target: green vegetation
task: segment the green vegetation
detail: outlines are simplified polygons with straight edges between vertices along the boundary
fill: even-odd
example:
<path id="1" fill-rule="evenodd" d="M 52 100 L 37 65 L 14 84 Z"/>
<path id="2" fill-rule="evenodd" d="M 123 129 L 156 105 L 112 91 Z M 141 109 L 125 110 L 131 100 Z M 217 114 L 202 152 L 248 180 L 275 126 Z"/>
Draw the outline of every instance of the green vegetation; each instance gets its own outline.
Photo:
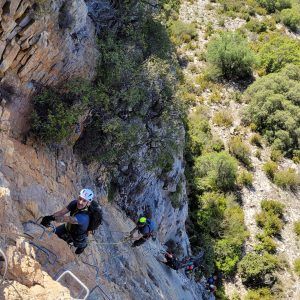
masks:
<path id="1" fill-rule="evenodd" d="M 263 234 L 259 234 L 256 236 L 259 241 L 259 242 L 256 246 L 255 244 L 254 250 L 259 253 L 267 252 L 271 254 L 275 254 L 276 252 L 276 244 L 274 240 L 269 236 Z"/>
<path id="2" fill-rule="evenodd" d="M 187 124 L 187 142 L 186 159 L 188 163 L 186 170 L 190 202 L 190 216 L 192 223 L 189 232 L 191 236 L 191 241 L 196 252 L 200 244 L 206 253 L 205 262 L 208 272 L 212 272 L 216 268 L 221 271 L 227 276 L 234 273 L 237 263 L 241 259 L 243 243 L 247 235 L 244 225 L 244 218 L 242 208 L 236 203 L 234 195 L 224 194 L 224 192 L 234 189 L 237 175 L 237 164 L 236 160 L 224 151 L 224 146 L 222 141 L 213 137 L 211 133 L 208 121 L 209 115 L 206 106 L 199 106 L 189 116 Z"/>
<path id="3" fill-rule="evenodd" d="M 272 149 L 271 150 L 270 158 L 273 162 L 277 162 L 281 160 L 283 156 L 281 151 L 280 150 Z"/>
<path id="4" fill-rule="evenodd" d="M 259 254 L 254 252 L 245 255 L 238 265 L 238 270 L 242 278 L 242 282 L 246 285 L 255 287 L 259 286 L 263 286 L 267 284 L 267 280 L 266 275 L 272 274 L 279 266 L 279 261 L 275 256 L 268 253 Z"/>
<path id="5" fill-rule="evenodd" d="M 244 120 L 246 124 L 255 123 L 257 129 L 267 140 L 271 144 L 273 149 L 279 150 L 287 156 L 291 157 L 294 150 L 299 148 L 299 143 L 298 139 L 300 132 L 300 109 L 298 101 L 299 97 L 300 77 L 300 67 L 289 65 L 281 71 L 275 74 L 271 74 L 259 79 L 255 82 L 247 89 L 246 94 L 251 101 L 245 112 Z"/>
<path id="6" fill-rule="evenodd" d="M 261 227 L 263 230 L 265 235 L 268 236 L 272 236 L 280 234 L 281 229 L 282 231 L 283 225 L 283 221 L 282 221 L 284 205 L 281 203 L 275 200 L 263 200 L 261 203 L 262 212 L 256 215 L 256 219 L 257 225 Z"/>
<path id="7" fill-rule="evenodd" d="M 233 118 L 229 111 L 225 111 L 223 110 L 215 113 L 213 117 L 213 121 L 216 125 L 220 126 L 229 127 L 231 126 L 233 122 Z"/>
<path id="8" fill-rule="evenodd" d="M 198 200 L 199 207 L 196 217 L 198 227 L 202 235 L 205 236 L 204 240 L 211 240 L 212 237 L 221 236 L 214 245 L 212 251 L 217 268 L 222 271 L 226 275 L 230 275 L 235 271 L 237 263 L 241 257 L 242 253 L 242 246 L 247 233 L 243 224 L 244 217 L 243 212 L 239 205 L 234 200 L 232 197 L 214 192 L 210 193 L 204 193 Z"/>
<path id="9" fill-rule="evenodd" d="M 265 212 L 262 212 L 256 215 L 256 219 L 257 225 L 263 228 L 265 234 L 269 236 L 271 236 L 278 235 L 281 231 L 283 227 L 283 223 L 277 216 L 273 214 L 269 214 Z"/>
<path id="10" fill-rule="evenodd" d="M 273 13 L 277 10 L 280 11 L 284 9 L 292 7 L 291 6 L 291 1 L 289 0 L 257 0 L 257 1 L 262 7 L 266 9 L 268 13 Z"/>
<path id="11" fill-rule="evenodd" d="M 31 130 L 33 134 L 44 142 L 49 144 L 54 143 L 60 143 L 64 140 L 68 139 L 75 130 L 75 126 L 81 116 L 86 111 L 89 98 L 95 96 L 88 83 L 78 81 L 74 81 L 58 89 L 50 88 L 43 88 L 33 99 L 33 105 L 34 109 L 31 118 Z"/>
<path id="12" fill-rule="evenodd" d="M 250 49 L 248 45 L 247 41 L 244 37 L 237 33 L 231 32 L 223 32 L 216 37 L 210 40 L 207 47 L 207 61 L 211 64 L 213 69 L 212 72 L 218 76 L 221 76 L 227 79 L 243 79 L 248 78 L 252 76 L 252 68 L 254 64 L 255 60 L 254 55 Z"/>
<path id="13" fill-rule="evenodd" d="M 251 167 L 250 150 L 250 148 L 241 141 L 243 140 L 239 137 L 234 137 L 229 141 L 228 145 L 230 153 L 233 155 L 246 166 Z"/>
<path id="14" fill-rule="evenodd" d="M 174 44 L 179 45 L 183 43 L 187 43 L 196 38 L 197 36 L 196 24 L 193 23 L 189 24 L 183 22 L 179 20 L 175 20 L 170 24 L 169 28 L 172 41 Z"/>
<path id="15" fill-rule="evenodd" d="M 201 191 L 210 190 L 216 190 L 227 191 L 233 189 L 237 175 L 237 164 L 234 158 L 232 158 L 227 152 L 221 151 L 223 152 L 216 153 L 214 152 L 205 154 L 195 159 L 194 173 L 195 175 L 195 183 L 197 190 Z"/>
<path id="16" fill-rule="evenodd" d="M 261 202 L 261 206 L 262 210 L 269 213 L 274 214 L 280 217 L 284 216 L 283 215 L 285 205 L 280 202 L 275 200 L 262 200 Z"/>
<path id="17" fill-rule="evenodd" d="M 287 169 L 281 170 L 277 172 L 274 176 L 274 183 L 280 187 L 284 189 L 288 189 L 286 188 L 292 189 L 292 190 L 297 188 L 299 186 L 300 182 L 300 178 L 295 169 L 289 168 Z"/>
<path id="18" fill-rule="evenodd" d="M 298 222 L 294 222 L 294 231 L 299 238 L 300 234 L 300 221 L 296 221 Z"/>
<path id="19" fill-rule="evenodd" d="M 285 9 L 281 11 L 280 17 L 283 24 L 290 28 L 291 30 L 295 32 L 299 29 L 300 29 L 300 13 L 294 9 Z"/>
<path id="20" fill-rule="evenodd" d="M 253 175 L 249 172 L 246 170 L 242 170 L 239 174 L 237 180 L 238 184 L 248 186 L 246 187 L 251 187 L 253 182 Z"/>
<path id="21" fill-rule="evenodd" d="M 273 300 L 274 298 L 270 290 L 271 289 L 265 288 L 259 288 L 261 289 L 249 290 L 244 299 L 245 300 Z"/>
<path id="22" fill-rule="evenodd" d="M 250 142 L 252 145 L 256 145 L 258 147 L 262 147 L 262 138 L 260 134 L 256 133 L 254 133 L 250 138 Z"/>
<path id="23" fill-rule="evenodd" d="M 261 36 L 260 39 L 261 40 L 259 49 L 258 53 L 259 59 L 259 64 L 262 69 L 264 73 L 270 73 L 274 72 L 279 71 L 287 65 L 287 64 L 292 63 L 296 65 L 300 65 L 300 42 L 287 36 L 276 33 L 271 34 L 266 34 Z M 270 80 L 277 82 L 274 78 Z"/>
<path id="24" fill-rule="evenodd" d="M 177 184 L 176 189 L 176 191 L 172 193 L 171 193 L 170 197 L 171 203 L 174 209 L 175 208 L 179 208 L 181 204 L 180 198 L 182 194 L 182 183 L 181 181 Z"/>
<path id="25" fill-rule="evenodd" d="M 294 269 L 297 275 L 300 276 L 300 258 L 297 258 L 294 262 Z"/>
<path id="26" fill-rule="evenodd" d="M 268 27 L 268 22 L 267 24 L 266 20 L 260 21 L 256 19 L 251 19 L 250 21 L 246 23 L 245 28 L 252 32 L 260 33 L 265 32 L 267 31 Z"/>
<path id="27" fill-rule="evenodd" d="M 249 21 L 250 17 L 250 16 L 254 16 L 256 14 L 264 15 L 266 14 L 266 10 L 264 8 L 260 7 L 257 1 L 249 0 L 217 0 L 217 2 L 221 4 L 221 8 L 219 12 L 221 14 L 225 14 L 232 18 L 239 17 Z"/>
<path id="28" fill-rule="evenodd" d="M 276 172 L 277 172 L 278 168 L 278 167 L 277 163 L 276 163 L 272 161 L 270 161 L 266 162 L 263 166 L 263 169 L 267 176 L 270 180 L 273 180 Z"/>

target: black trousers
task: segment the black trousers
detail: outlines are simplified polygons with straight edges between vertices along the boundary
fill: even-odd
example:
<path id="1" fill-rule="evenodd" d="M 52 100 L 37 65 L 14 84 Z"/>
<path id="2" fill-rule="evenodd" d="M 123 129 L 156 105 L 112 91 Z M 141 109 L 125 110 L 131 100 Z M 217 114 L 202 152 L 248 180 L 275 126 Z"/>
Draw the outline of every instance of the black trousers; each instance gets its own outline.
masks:
<path id="1" fill-rule="evenodd" d="M 132 245 L 132 247 L 136 247 L 141 245 L 146 242 L 148 238 L 142 237 L 141 238 L 135 241 L 134 242 Z"/>
<path id="2" fill-rule="evenodd" d="M 74 239 L 71 235 L 67 230 L 64 224 L 57 227 L 56 228 L 55 232 L 58 237 L 64 240 L 69 244 L 69 243 L 73 242 L 73 245 L 78 248 L 83 249 L 87 247 L 87 235 L 86 237 L 82 237 L 80 240 Z"/>

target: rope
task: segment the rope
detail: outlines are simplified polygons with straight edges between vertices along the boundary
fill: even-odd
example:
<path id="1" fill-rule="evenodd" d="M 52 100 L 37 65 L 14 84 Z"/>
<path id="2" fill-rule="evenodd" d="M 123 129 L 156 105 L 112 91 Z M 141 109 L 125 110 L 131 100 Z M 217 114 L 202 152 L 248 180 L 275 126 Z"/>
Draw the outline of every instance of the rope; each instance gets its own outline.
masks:
<path id="1" fill-rule="evenodd" d="M 102 288 L 98 285 L 96 285 L 90 292 L 90 296 L 93 292 L 93 291 L 97 289 L 97 288 L 100 289 L 100 290 L 105 296 L 108 300 L 112 300 L 111 299 Z"/>

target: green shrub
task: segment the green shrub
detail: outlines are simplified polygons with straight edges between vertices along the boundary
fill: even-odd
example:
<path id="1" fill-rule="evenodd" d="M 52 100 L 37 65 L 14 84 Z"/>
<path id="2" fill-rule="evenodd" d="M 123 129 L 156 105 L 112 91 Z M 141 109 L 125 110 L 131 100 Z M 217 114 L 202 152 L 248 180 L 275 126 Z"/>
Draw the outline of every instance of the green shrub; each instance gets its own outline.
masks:
<path id="1" fill-rule="evenodd" d="M 208 116 L 205 115 L 205 109 L 203 109 L 203 106 L 199 106 L 194 112 L 189 115 L 188 124 L 188 134 L 187 147 L 189 151 L 193 157 L 199 156 L 201 155 L 203 150 L 207 143 L 207 140 L 211 140 L 211 135 L 210 128 L 208 120 Z"/>
<path id="2" fill-rule="evenodd" d="M 220 103 L 222 100 L 222 96 L 219 90 L 216 89 L 215 88 L 209 98 L 209 101 L 213 103 Z"/>
<path id="3" fill-rule="evenodd" d="M 298 237 L 299 235 L 300 237 L 300 221 L 296 221 L 295 223 L 294 221 L 294 231 Z"/>
<path id="4" fill-rule="evenodd" d="M 259 21 L 256 19 L 251 19 L 245 26 L 249 31 L 259 33 L 267 31 L 268 27 L 266 22 L 264 21 Z"/>
<path id="5" fill-rule="evenodd" d="M 199 190 L 219 190 L 226 191 L 231 189 L 234 187 L 237 174 L 237 165 L 236 160 L 227 153 L 223 151 L 218 153 L 212 153 L 204 154 L 203 156 L 196 158 L 195 163 L 194 169 L 195 175 L 195 181 L 197 186 Z"/>
<path id="6" fill-rule="evenodd" d="M 297 258 L 294 262 L 294 269 L 297 275 L 300 276 L 300 258 Z"/>
<path id="7" fill-rule="evenodd" d="M 292 159 L 294 163 L 299 164 L 300 162 L 300 150 L 295 150 L 293 151 L 293 155 Z"/>
<path id="8" fill-rule="evenodd" d="M 147 18 L 141 25 L 141 33 L 148 41 L 142 45 L 144 46 L 143 52 L 145 57 L 149 57 L 149 56 L 154 54 L 160 58 L 165 59 L 169 58 L 170 53 L 171 49 L 171 44 L 165 27 L 158 21 L 151 18 Z"/>
<path id="9" fill-rule="evenodd" d="M 80 88 L 81 82 L 66 85 L 59 90 L 50 88 L 42 90 L 40 94 L 33 97 L 33 112 L 31 118 L 31 132 L 46 143 L 60 143 L 71 135 L 75 128 L 75 126 L 79 119 L 79 117 L 87 107 L 87 102 L 92 99 L 89 99 L 91 92 L 88 86 L 84 87 L 85 83 L 82 82 L 82 88 Z"/>
<path id="10" fill-rule="evenodd" d="M 259 288 L 261 289 L 249 290 L 244 299 L 245 300 L 273 300 L 274 298 L 270 290 L 271 289 L 265 288 Z"/>
<path id="11" fill-rule="evenodd" d="M 208 22 L 206 25 L 204 34 L 204 38 L 207 39 L 214 33 L 214 29 L 213 24 L 212 22 Z"/>
<path id="12" fill-rule="evenodd" d="M 254 246 L 254 250 L 258 252 L 263 252 L 265 251 L 271 254 L 275 254 L 276 252 L 276 244 L 274 240 L 270 237 L 263 234 L 260 234 L 256 236 L 258 238 L 259 242 L 258 244 Z"/>
<path id="13" fill-rule="evenodd" d="M 288 64 L 291 63 L 299 65 L 300 63 L 300 42 L 284 35 L 282 35 L 275 33 L 277 34 L 266 35 L 262 42 L 262 45 L 258 53 L 259 57 L 259 62 L 260 66 L 264 69 L 266 73 L 270 73 L 278 71 L 284 67 Z"/>
<path id="14" fill-rule="evenodd" d="M 232 237 L 229 237 L 231 238 L 218 240 L 215 245 L 215 252 L 216 258 L 215 262 L 218 269 L 226 276 L 231 274 L 235 271 L 237 263 L 238 263 L 241 257 L 242 253 L 242 247 L 243 240 L 239 240 Z"/>
<path id="15" fill-rule="evenodd" d="M 251 166 L 250 152 L 250 148 L 241 141 L 243 140 L 239 137 L 234 137 L 229 141 L 228 145 L 230 153 L 247 166 Z"/>
<path id="16" fill-rule="evenodd" d="M 238 269 L 241 276 L 242 281 L 245 285 L 250 286 L 256 287 L 257 286 L 266 285 L 266 275 L 271 274 L 275 271 L 279 264 L 278 259 L 274 256 L 270 254 L 266 253 L 260 254 L 253 252 L 245 255 L 238 265 Z"/>
<path id="17" fill-rule="evenodd" d="M 289 189 L 294 189 L 298 187 L 300 183 L 300 179 L 299 176 L 294 169 L 290 168 L 287 169 L 278 171 L 274 176 L 274 183 L 280 187 L 284 189 L 291 188 Z"/>
<path id="18" fill-rule="evenodd" d="M 300 27 L 300 13 L 297 11 L 293 9 L 284 9 L 283 11 L 282 9 L 280 16 L 281 20 L 283 23 L 285 25 L 293 31 L 296 32 Z"/>
<path id="19" fill-rule="evenodd" d="M 274 200 L 262 200 L 261 203 L 261 207 L 263 211 L 276 215 L 279 217 L 282 217 L 283 215 L 285 205 L 282 203 L 278 201 Z"/>
<path id="20" fill-rule="evenodd" d="M 197 37 L 197 33 L 196 24 L 192 23 L 188 24 L 178 20 L 172 22 L 169 28 L 171 36 L 171 40 L 177 45 L 179 45 L 183 43 L 187 43 L 196 38 Z"/>
<path id="21" fill-rule="evenodd" d="M 205 148 L 206 153 L 207 152 L 211 152 L 215 151 L 216 152 L 220 152 L 224 150 L 225 148 L 223 141 L 219 138 L 217 138 L 213 137 L 208 143 Z"/>
<path id="22" fill-rule="evenodd" d="M 181 202 L 180 201 L 181 198 L 180 198 L 182 194 L 182 183 L 181 180 L 177 185 L 176 187 L 176 191 L 170 194 L 170 198 L 172 206 L 176 209 L 180 207 Z"/>
<path id="23" fill-rule="evenodd" d="M 231 32 L 225 32 L 210 41 L 209 41 L 207 49 L 207 61 L 216 69 L 219 74 L 227 79 L 238 78 L 242 79 L 252 76 L 252 67 L 255 61 L 254 55 L 250 49 L 248 45 L 247 40 L 237 33 Z"/>
<path id="24" fill-rule="evenodd" d="M 276 172 L 277 172 L 278 168 L 278 167 L 277 163 L 276 163 L 272 161 L 270 161 L 266 162 L 263 166 L 263 169 L 269 179 L 273 180 Z"/>
<path id="25" fill-rule="evenodd" d="M 271 151 L 270 158 L 272 161 L 277 162 L 281 160 L 283 156 L 281 151 L 280 150 L 272 149 Z"/>
<path id="26" fill-rule="evenodd" d="M 258 226 L 262 228 L 266 236 L 274 236 L 280 234 L 281 231 L 283 227 L 283 222 L 281 221 L 277 215 L 271 214 L 263 211 L 263 212 L 260 213 L 256 215 L 256 221 Z"/>
<path id="27" fill-rule="evenodd" d="M 259 147 L 262 147 L 262 138 L 260 134 L 256 133 L 254 134 L 250 137 L 250 143 L 253 145 L 255 145 Z"/>
<path id="28" fill-rule="evenodd" d="M 236 268 L 237 263 L 241 257 L 243 244 L 247 234 L 244 224 L 244 216 L 243 211 L 239 205 L 229 196 L 213 192 L 214 193 L 204 193 L 202 197 L 199 198 L 199 209 L 197 212 L 197 224 L 198 222 L 200 232 L 205 232 L 214 237 L 218 237 L 221 235 L 223 238 L 217 240 L 213 247 L 214 259 L 216 266 L 226 275 L 232 274 Z"/>
<path id="29" fill-rule="evenodd" d="M 291 6 L 291 1 L 289 0 L 257 0 L 258 3 L 270 13 L 274 13 L 277 9 L 278 10 L 280 11 L 286 8 L 290 8 Z"/>
<path id="30" fill-rule="evenodd" d="M 248 186 L 248 187 L 252 186 L 253 180 L 253 175 L 249 172 L 245 170 L 244 170 L 240 172 L 237 179 L 238 184 Z"/>
<path id="31" fill-rule="evenodd" d="M 233 118 L 230 112 L 222 110 L 215 113 L 213 117 L 213 121 L 216 125 L 220 126 L 229 127 L 233 124 Z"/>
<path id="32" fill-rule="evenodd" d="M 256 157 L 259 159 L 261 159 L 261 150 L 257 149 L 255 152 L 254 156 L 255 154 L 255 158 Z"/>
<path id="33" fill-rule="evenodd" d="M 300 107 L 292 91 L 297 90 L 300 82 L 300 67 L 289 65 L 280 72 L 274 74 L 270 74 L 259 79 L 248 88 L 246 92 L 251 101 L 244 114 L 244 121 L 246 124 L 255 123 L 257 129 L 266 139 L 272 145 L 272 149 L 279 150 L 288 157 L 292 156 L 294 150 L 299 148 L 300 122 Z"/>

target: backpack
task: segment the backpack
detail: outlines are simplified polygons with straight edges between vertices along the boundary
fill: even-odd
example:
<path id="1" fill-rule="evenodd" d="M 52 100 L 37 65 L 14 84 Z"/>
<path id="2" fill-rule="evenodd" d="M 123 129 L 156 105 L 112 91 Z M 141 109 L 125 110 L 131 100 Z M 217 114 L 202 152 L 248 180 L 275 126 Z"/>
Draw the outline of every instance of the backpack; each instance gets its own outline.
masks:
<path id="1" fill-rule="evenodd" d="M 146 220 L 146 224 L 148 227 L 151 235 L 152 235 L 155 229 L 155 225 L 154 221 L 153 221 L 149 219 Z"/>
<path id="2" fill-rule="evenodd" d="M 89 207 L 88 206 L 88 211 L 90 219 L 88 229 L 86 230 L 90 231 L 94 231 L 101 225 L 102 221 L 102 210 L 100 206 L 96 201 L 92 201 Z"/>

